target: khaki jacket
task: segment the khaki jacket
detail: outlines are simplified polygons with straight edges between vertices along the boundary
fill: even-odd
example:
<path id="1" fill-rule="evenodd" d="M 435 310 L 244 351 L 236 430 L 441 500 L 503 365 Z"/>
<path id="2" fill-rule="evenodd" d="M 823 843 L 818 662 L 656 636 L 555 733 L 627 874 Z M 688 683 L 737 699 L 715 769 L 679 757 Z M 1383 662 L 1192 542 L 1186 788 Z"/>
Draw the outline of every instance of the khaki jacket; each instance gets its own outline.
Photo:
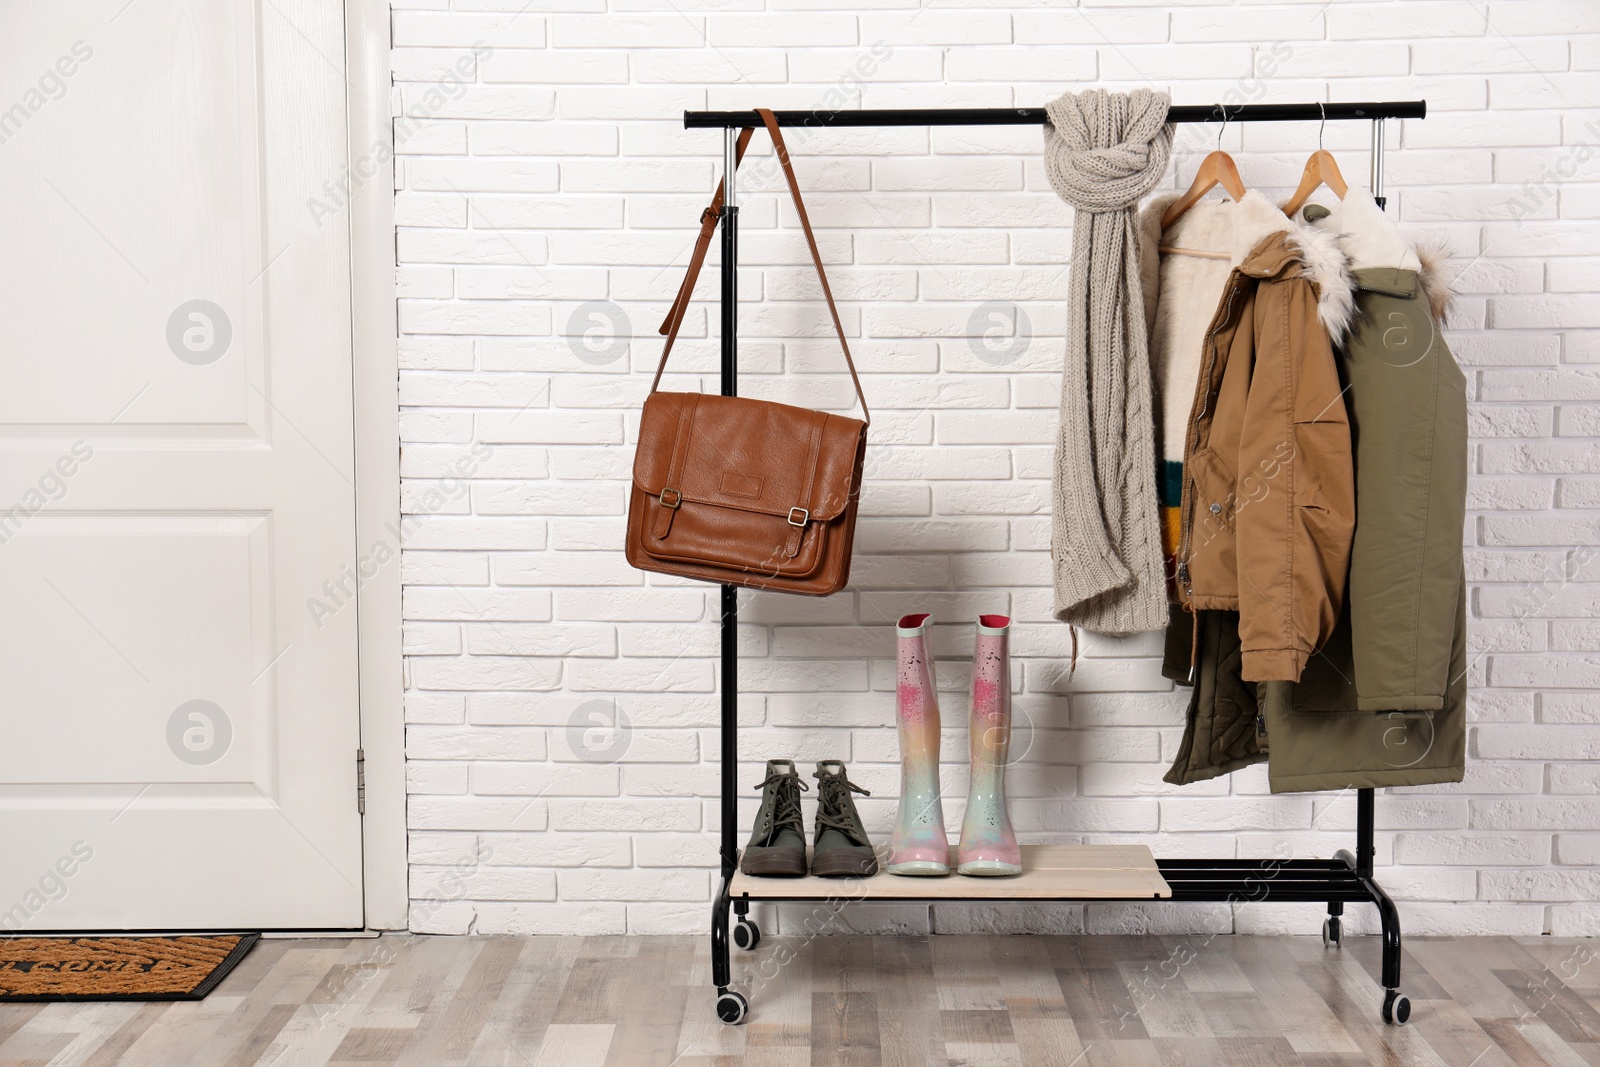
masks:
<path id="1" fill-rule="evenodd" d="M 1185 449 L 1177 569 L 1178 597 L 1187 610 L 1238 611 L 1243 681 L 1298 681 L 1307 659 L 1330 637 L 1340 613 L 1355 525 L 1355 486 L 1349 423 L 1329 332 L 1341 333 L 1353 302 L 1344 258 L 1334 243 L 1285 220 L 1285 228 L 1262 239 L 1230 274 L 1204 342 Z"/>

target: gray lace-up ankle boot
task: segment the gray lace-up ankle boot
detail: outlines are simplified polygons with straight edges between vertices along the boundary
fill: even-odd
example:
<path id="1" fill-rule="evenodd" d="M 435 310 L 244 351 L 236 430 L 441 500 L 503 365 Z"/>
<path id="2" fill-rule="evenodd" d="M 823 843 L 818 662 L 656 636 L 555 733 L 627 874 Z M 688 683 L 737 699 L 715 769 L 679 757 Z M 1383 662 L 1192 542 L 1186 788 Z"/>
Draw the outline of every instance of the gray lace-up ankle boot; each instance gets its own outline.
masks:
<path id="1" fill-rule="evenodd" d="M 805 876 L 807 868 L 806 844 L 801 809 L 801 791 L 810 789 L 801 779 L 792 760 L 770 760 L 767 764 L 766 778 L 757 788 L 763 790 L 761 805 L 756 817 L 752 834 L 742 855 L 741 868 L 745 874 L 755 876 Z"/>
<path id="2" fill-rule="evenodd" d="M 815 826 L 815 841 L 811 873 L 824 877 L 863 877 L 875 874 L 878 868 L 876 856 L 853 802 L 852 792 L 870 795 L 868 791 L 848 781 L 845 765 L 839 761 L 818 761 L 814 776 L 819 782 L 819 803 Z"/>

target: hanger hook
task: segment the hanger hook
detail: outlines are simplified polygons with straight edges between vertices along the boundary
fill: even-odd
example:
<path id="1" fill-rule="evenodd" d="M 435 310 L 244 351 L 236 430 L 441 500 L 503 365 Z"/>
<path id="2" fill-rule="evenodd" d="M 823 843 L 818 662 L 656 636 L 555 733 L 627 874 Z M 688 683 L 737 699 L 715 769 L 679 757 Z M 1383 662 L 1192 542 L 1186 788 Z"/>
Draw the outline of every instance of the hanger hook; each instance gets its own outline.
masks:
<path id="1" fill-rule="evenodd" d="M 1225 107 L 1221 109 L 1221 123 L 1219 127 L 1217 143 L 1217 150 L 1221 151 L 1223 136 L 1228 121 Z"/>
<path id="2" fill-rule="evenodd" d="M 1325 129 L 1326 119 L 1325 103 L 1319 102 L 1319 112 L 1321 116 L 1321 120 L 1319 124 L 1319 151 L 1323 149 L 1323 134 Z"/>

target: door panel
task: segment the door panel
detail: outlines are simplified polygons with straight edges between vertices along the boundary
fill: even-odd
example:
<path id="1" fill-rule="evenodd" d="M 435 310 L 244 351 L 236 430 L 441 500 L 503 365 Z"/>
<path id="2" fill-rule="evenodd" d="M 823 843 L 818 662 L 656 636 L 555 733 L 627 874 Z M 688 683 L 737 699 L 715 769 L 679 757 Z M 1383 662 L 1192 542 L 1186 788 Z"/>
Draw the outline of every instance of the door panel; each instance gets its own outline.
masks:
<path id="1" fill-rule="evenodd" d="M 5 344 L 46 357 L 6 362 L 8 388 L 0 397 L 0 424 L 104 424 L 146 385 L 137 410 L 141 421 L 239 423 L 247 418 L 247 368 L 260 366 L 261 290 L 249 285 L 261 263 L 262 203 L 257 131 L 261 119 L 256 80 L 256 11 L 237 0 L 209 4 L 138 0 L 111 21 L 123 1 L 90 5 L 77 17 L 63 5 L 9 4 L 0 16 L 6 72 L 0 105 L 13 104 L 10 123 L 0 127 L 0 189 L 5 195 L 5 255 L 0 262 L 0 286 L 12 306 L 36 310 L 5 322 Z M 202 294 L 233 313 L 231 350 L 246 358 L 221 359 L 195 374 L 167 350 L 164 325 L 171 309 Z"/>
<path id="2" fill-rule="evenodd" d="M 346 575 L 355 553 L 347 219 L 308 205 L 345 172 L 343 6 L 324 0 L 114 0 L 104 3 L 0 6 L 0 457 L 0 728 L 0 926 L 12 929 L 360 927 L 363 915 L 354 754 L 359 744 L 355 607 Z"/>

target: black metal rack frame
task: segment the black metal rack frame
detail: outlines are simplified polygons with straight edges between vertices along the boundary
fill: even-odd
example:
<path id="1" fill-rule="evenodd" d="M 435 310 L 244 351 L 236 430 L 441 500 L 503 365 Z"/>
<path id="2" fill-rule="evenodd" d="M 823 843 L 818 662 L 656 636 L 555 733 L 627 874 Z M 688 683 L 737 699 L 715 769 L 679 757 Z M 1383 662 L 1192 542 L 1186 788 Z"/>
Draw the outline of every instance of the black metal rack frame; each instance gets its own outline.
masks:
<path id="1" fill-rule="evenodd" d="M 1327 903 L 1323 940 L 1336 945 L 1343 939 L 1340 919 L 1345 902 L 1370 902 L 1378 908 L 1383 938 L 1382 979 L 1385 994 L 1381 1012 L 1385 1023 L 1404 1023 L 1409 1016 L 1409 1000 L 1399 993 L 1402 942 L 1397 908 L 1374 878 L 1374 789 L 1357 790 L 1356 851 L 1339 850 L 1332 859 L 1158 859 L 1157 866 L 1172 890 L 1172 901 L 1235 903 L 1265 900 Z M 739 946 L 752 949 L 760 934 L 746 918 L 752 899 L 784 899 L 779 884 L 771 896 L 730 895 L 730 882 L 739 864 L 737 716 L 737 585 L 722 585 L 720 592 L 720 883 L 713 907 L 711 948 L 718 1015 L 727 1023 L 743 1022 L 749 1007 L 741 994 L 731 989 L 730 912 L 739 916 Z M 1425 118 L 1426 101 L 1182 106 L 1170 108 L 1168 119 L 1172 123 L 1363 120 L 1372 122 L 1371 193 L 1382 206 L 1384 121 L 1390 118 Z M 721 211 L 720 316 L 720 394 L 737 394 L 737 207 L 735 193 L 735 143 L 738 131 L 762 124 L 755 111 L 685 111 L 684 127 L 724 129 L 724 197 Z M 781 127 L 857 127 L 985 125 L 1041 125 L 1048 121 L 1044 108 L 965 109 L 787 110 L 773 113 Z M 1005 900 L 987 892 L 972 899 Z"/>

